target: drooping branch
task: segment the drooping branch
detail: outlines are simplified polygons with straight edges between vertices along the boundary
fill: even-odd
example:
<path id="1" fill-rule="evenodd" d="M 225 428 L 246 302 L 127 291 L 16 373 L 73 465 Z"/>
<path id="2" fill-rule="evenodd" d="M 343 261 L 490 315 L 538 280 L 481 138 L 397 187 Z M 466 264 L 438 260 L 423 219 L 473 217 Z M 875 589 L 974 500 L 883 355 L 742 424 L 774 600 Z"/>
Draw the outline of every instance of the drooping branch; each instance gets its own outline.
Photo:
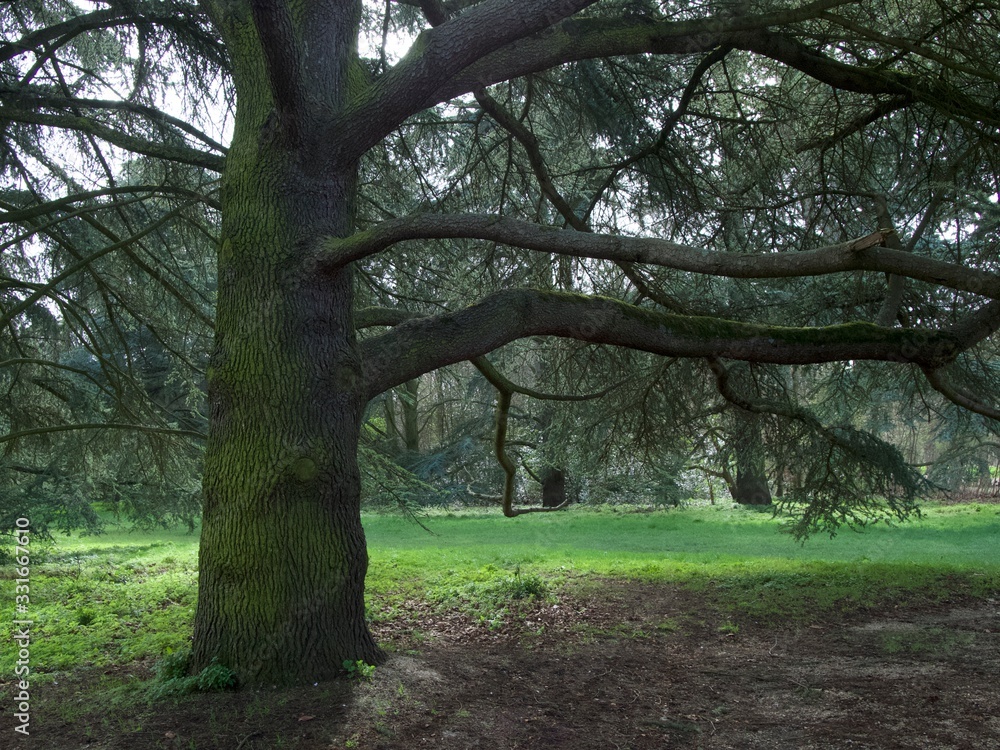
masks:
<path id="1" fill-rule="evenodd" d="M 168 185 L 124 185 L 72 194 L 50 201 L 21 208 L 0 200 L 0 224 L 25 222 L 58 213 L 74 204 L 88 201 L 98 198 L 110 196 L 151 194 L 156 195 L 172 195 L 196 199 L 213 209 L 219 209 L 221 205 L 218 200 L 210 195 L 186 188 Z M 110 208 L 111 206 L 100 205 L 94 208 Z"/>
<path id="2" fill-rule="evenodd" d="M 716 380 L 716 386 L 721 396 L 728 402 L 745 411 L 757 414 L 769 414 L 802 421 L 818 429 L 822 429 L 821 423 L 811 414 L 805 410 L 789 404 L 779 404 L 750 397 L 736 389 L 732 384 L 730 371 L 718 357 L 711 356 L 705 359 Z"/>
<path id="3" fill-rule="evenodd" d="M 614 182 L 623 169 L 662 149 L 669 135 L 684 115 L 703 76 L 717 63 L 724 59 L 732 48 L 722 47 L 705 56 L 696 67 L 683 92 L 677 107 L 663 125 L 657 140 L 615 165 L 608 176 L 591 198 L 589 207 L 584 216 L 579 216 L 556 186 L 542 153 L 539 141 L 531 130 L 518 119 L 501 107 L 498 102 L 484 90 L 475 91 L 476 99 L 484 110 L 522 145 L 527 155 L 537 182 L 542 193 L 565 221 L 567 226 L 575 230 L 590 233 L 592 229 L 588 222 L 589 216 L 605 192 Z M 672 300 L 649 287 L 630 261 L 616 261 L 617 265 L 642 294 L 668 310 L 681 313 L 689 312 Z"/>
<path id="4" fill-rule="evenodd" d="M 860 270 L 885 272 L 995 298 L 1000 296 L 1000 276 L 882 246 L 886 233 L 877 232 L 861 238 L 809 251 L 761 254 L 715 252 L 663 240 L 567 231 L 510 218 L 478 215 L 417 214 L 388 221 L 344 239 L 327 239 L 321 244 L 317 262 L 322 267 L 336 267 L 377 253 L 398 242 L 416 239 L 470 238 L 497 242 L 530 250 L 629 263 L 645 263 L 683 271 L 735 278 L 786 278 L 812 276 Z"/>
<path id="5" fill-rule="evenodd" d="M 88 31 L 129 24 L 131 20 L 123 16 L 120 10 L 102 10 L 80 15 L 62 22 L 33 31 L 17 40 L 0 45 L 0 62 L 5 62 L 34 48 L 43 46 L 64 37 L 72 37 Z"/>
<path id="6" fill-rule="evenodd" d="M 195 3 L 169 2 L 158 2 L 148 3 L 129 2 L 113 4 L 113 8 L 80 14 L 60 22 L 30 31 L 18 39 L 0 44 L 0 63 L 8 61 L 28 52 L 37 52 L 42 59 L 55 50 L 70 43 L 79 36 L 93 31 L 108 30 L 124 26 L 157 26 L 216 63 L 226 65 L 226 53 L 219 41 L 203 22 Z"/>
<path id="7" fill-rule="evenodd" d="M 894 96 L 879 102 L 868 112 L 856 118 L 832 134 L 800 145 L 794 150 L 800 154 L 812 150 L 826 150 L 859 132 L 868 126 L 911 104 L 913 99 L 911 95 Z"/>
<path id="8" fill-rule="evenodd" d="M 220 154 L 225 154 L 227 150 L 225 146 L 189 122 L 173 116 L 155 107 L 126 100 L 93 99 L 54 95 L 50 92 L 22 86 L 0 86 L 0 96 L 20 103 L 25 106 L 42 107 L 73 113 L 80 111 L 118 111 L 138 115 L 158 125 L 171 127 L 196 139 Z"/>
<path id="9" fill-rule="evenodd" d="M 47 295 L 51 294 L 62 282 L 83 271 L 100 258 L 129 246 L 161 228 L 193 204 L 186 204 L 166 213 L 134 234 L 94 252 L 67 267 L 44 284 L 36 287 L 33 293 L 0 314 L 0 326 L 5 325 Z"/>
<path id="10" fill-rule="evenodd" d="M 530 129 L 506 110 L 490 95 L 484 90 L 477 90 L 475 96 L 483 111 L 490 115 L 500 126 L 511 134 L 524 148 L 541 191 L 570 227 L 578 231 L 591 232 L 590 228 L 582 218 L 577 215 L 555 185 L 550 172 L 545 162 L 538 139 Z"/>
<path id="11" fill-rule="evenodd" d="M 843 522 L 854 528 L 862 527 L 881 514 L 901 521 L 915 512 L 914 501 L 931 487 L 924 477 L 905 461 L 899 450 L 872 434 L 855 428 L 849 424 L 828 426 L 809 411 L 790 402 L 780 403 L 748 395 L 732 383 L 730 370 L 718 358 L 708 357 L 707 362 L 715 378 L 718 390 L 725 399 L 745 411 L 762 415 L 772 415 L 792 420 L 805 427 L 806 433 L 797 439 L 806 443 L 801 459 L 807 465 L 812 463 L 814 489 L 804 507 L 793 501 L 784 505 L 798 518 L 790 529 L 800 538 L 820 529 L 834 533 Z"/>
<path id="12" fill-rule="evenodd" d="M 814 328 L 771 326 L 706 317 L 678 315 L 640 308 L 610 298 L 522 289 L 499 291 L 460 311 L 405 321 L 390 331 L 361 343 L 369 398 L 421 374 L 458 361 L 473 359 L 520 338 L 543 335 L 566 337 L 597 344 L 609 344 L 668 356 L 691 357 L 715 357 L 774 364 L 804 364 L 851 360 L 875 360 L 913 363 L 932 369 L 948 364 L 960 353 L 1000 329 L 1000 303 L 995 300 L 950 329 L 888 329 L 861 322 Z"/>
<path id="13" fill-rule="evenodd" d="M 199 431 L 186 429 L 162 427 L 155 427 L 139 424 L 115 423 L 80 423 L 74 424 L 59 425 L 21 430 L 0 436 L 0 444 L 32 436 L 82 430 L 102 430 L 106 429 L 123 430 L 153 434 L 161 434 L 195 438 L 201 441 L 207 440 L 207 436 Z"/>
<path id="14" fill-rule="evenodd" d="M 963 119 L 996 127 L 1000 120 L 994 108 L 971 97 L 941 79 L 903 74 L 876 64 L 869 67 L 851 64 L 814 50 L 787 32 L 789 25 L 822 18 L 825 11 L 856 0 L 820 0 L 797 8 L 756 15 L 741 15 L 680 21 L 651 21 L 646 17 L 614 19 L 594 17 L 569 19 L 555 26 L 551 35 L 524 38 L 498 49 L 440 84 L 424 102 L 422 107 L 429 107 L 493 84 L 582 60 L 641 54 L 676 55 L 706 52 L 725 46 L 732 46 L 776 61 L 837 89 L 871 95 L 889 95 L 917 101 Z"/>
<path id="15" fill-rule="evenodd" d="M 665 145 L 671 134 L 687 113 L 696 91 L 702 80 L 711 68 L 726 58 L 732 50 L 731 46 L 726 45 L 713 50 L 699 61 L 683 91 L 675 109 L 664 122 L 655 140 L 614 164 L 610 166 L 610 171 L 600 187 L 594 191 L 584 218 L 588 220 L 606 191 L 611 187 L 624 170 L 646 158 L 657 154 Z M 632 282 L 636 284 L 632 269 L 626 264 L 619 265 Z"/>
<path id="16" fill-rule="evenodd" d="M 494 447 L 496 456 L 505 474 L 504 490 L 502 496 L 503 511 L 505 516 L 512 517 L 527 513 L 538 512 L 549 512 L 563 509 L 568 506 L 568 500 L 556 507 L 514 508 L 513 503 L 516 480 L 517 467 L 506 451 L 506 439 L 510 406 L 515 389 L 512 383 L 502 375 L 483 357 L 473 358 L 473 363 L 498 392 L 498 398 Z"/>
<path id="17" fill-rule="evenodd" d="M 225 157 L 217 154 L 205 152 L 186 146 L 156 142 L 128 134 L 99 122 L 93 118 L 71 115 L 43 113 L 8 104 L 0 107 L 0 123 L 11 122 L 37 125 L 75 131 L 94 136 L 126 150 L 147 156 L 205 168 L 221 174 L 224 167 Z"/>
<path id="18" fill-rule="evenodd" d="M 944 40 L 931 40 L 925 39 L 917 41 L 883 33 L 877 30 L 855 22 L 842 15 L 827 12 L 823 14 L 823 19 L 875 43 L 893 47 L 920 58 L 935 62 L 943 68 L 957 72 L 983 78 L 996 84 L 1000 84 L 1000 75 L 994 70 L 981 67 L 977 68 L 962 62 L 958 55 L 940 53 L 926 42 L 939 43 Z M 976 12 L 978 3 L 967 3 L 962 7 L 955 8 L 955 12 L 950 14 L 952 23 L 964 18 L 974 22 L 970 17 Z"/>
<path id="19" fill-rule="evenodd" d="M 622 384 L 616 384 L 596 393 L 580 395 L 544 393 L 515 383 L 505 376 L 484 356 L 471 358 L 471 362 L 496 390 L 498 397 L 494 446 L 497 459 L 505 474 L 504 490 L 499 499 L 502 503 L 505 516 L 510 517 L 533 512 L 547 512 L 565 509 L 568 505 L 568 501 L 554 507 L 514 508 L 513 504 L 517 467 L 507 454 L 506 448 L 509 443 L 506 439 L 509 411 L 513 394 L 519 393 L 538 400 L 563 401 L 581 401 L 599 399 Z M 355 325 L 358 329 L 377 326 L 395 326 L 405 321 L 417 319 L 418 315 L 406 311 L 381 308 L 363 308 L 355 317 Z"/>
<path id="20" fill-rule="evenodd" d="M 513 393 L 518 393 L 537 400 L 568 402 L 575 402 L 591 400 L 601 398 L 622 385 L 621 382 L 594 393 L 580 395 L 574 394 L 564 394 L 546 393 L 515 383 L 505 376 L 484 356 L 471 359 L 472 363 L 484 376 L 488 381 L 496 387 L 500 387 Z"/>
<path id="21" fill-rule="evenodd" d="M 970 411 L 992 419 L 1000 421 L 1000 410 L 993 406 L 982 401 L 966 391 L 949 383 L 939 368 L 924 368 L 924 373 L 929 384 L 951 402 Z"/>
<path id="22" fill-rule="evenodd" d="M 977 101 L 938 77 L 922 78 L 876 67 L 866 68 L 843 63 L 810 48 L 798 40 L 785 35 L 769 31 L 760 31 L 742 40 L 734 40 L 734 45 L 784 64 L 828 85 L 840 90 L 872 95 L 887 94 L 913 99 L 949 115 L 988 125 L 994 130 L 1000 124 L 1000 117 L 994 107 Z"/>

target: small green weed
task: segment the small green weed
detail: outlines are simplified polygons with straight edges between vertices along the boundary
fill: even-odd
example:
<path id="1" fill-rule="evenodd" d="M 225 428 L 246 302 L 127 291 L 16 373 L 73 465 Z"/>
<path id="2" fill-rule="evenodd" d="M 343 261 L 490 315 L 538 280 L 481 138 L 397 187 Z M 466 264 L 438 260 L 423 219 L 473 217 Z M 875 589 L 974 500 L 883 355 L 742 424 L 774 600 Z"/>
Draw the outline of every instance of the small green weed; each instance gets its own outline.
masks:
<path id="1" fill-rule="evenodd" d="M 158 680 L 164 682 L 175 679 L 187 678 L 191 655 L 190 650 L 185 650 L 171 652 L 158 662 L 155 669 Z"/>
<path id="2" fill-rule="evenodd" d="M 734 635 L 738 634 L 740 629 L 738 625 L 729 621 L 726 621 L 720 625 L 717 629 L 719 633 L 730 635 Z"/>
<path id="3" fill-rule="evenodd" d="M 149 698 L 153 701 L 167 697 L 183 695 L 195 692 L 210 692 L 230 689 L 236 687 L 237 681 L 235 673 L 227 667 L 218 663 L 214 660 L 197 675 L 189 675 L 190 652 L 186 650 L 170 654 L 158 663 L 156 670 L 157 679 L 149 689 Z"/>
<path id="4" fill-rule="evenodd" d="M 371 681 L 376 671 L 376 667 L 367 663 L 362 660 L 350 661 L 352 660 L 343 660 L 342 666 L 350 679 L 358 680 Z"/>
<path id="5" fill-rule="evenodd" d="M 662 633 L 674 633 L 680 631 L 682 626 L 678 619 L 672 617 L 661 622 L 656 625 L 656 630 Z"/>

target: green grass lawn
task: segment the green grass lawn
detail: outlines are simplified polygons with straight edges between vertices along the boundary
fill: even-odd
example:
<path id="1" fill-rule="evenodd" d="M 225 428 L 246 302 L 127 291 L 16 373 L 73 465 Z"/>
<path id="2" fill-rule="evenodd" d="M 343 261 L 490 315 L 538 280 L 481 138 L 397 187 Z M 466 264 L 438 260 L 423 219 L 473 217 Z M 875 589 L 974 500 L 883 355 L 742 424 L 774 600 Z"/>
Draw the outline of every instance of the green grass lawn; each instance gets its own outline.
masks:
<path id="1" fill-rule="evenodd" d="M 422 519 L 430 533 L 402 516 L 372 513 L 365 516 L 371 561 L 368 582 L 372 618 L 393 618 L 394 602 L 415 596 L 444 602 L 453 592 L 498 591 L 488 586 L 524 575 L 527 581 L 544 581 L 551 588 L 586 585 L 597 577 L 622 576 L 675 583 L 700 592 L 736 618 L 809 620 L 868 607 L 931 603 L 961 597 L 993 597 L 1000 591 L 1000 505 L 928 507 L 923 518 L 896 527 L 874 526 L 862 534 L 844 532 L 835 538 L 816 537 L 801 544 L 780 531 L 780 522 L 768 514 L 722 506 L 646 512 L 618 508 L 584 509 L 507 519 L 494 512 L 433 513 Z M 135 533 L 113 527 L 101 536 L 62 536 L 47 547 L 32 546 L 31 597 L 33 675 L 159 657 L 185 647 L 190 636 L 196 593 L 198 534 L 179 529 Z M 0 600 L 13 604 L 13 564 L 0 571 Z M 6 680 L 13 668 L 12 649 L 0 650 L 0 680 Z"/>

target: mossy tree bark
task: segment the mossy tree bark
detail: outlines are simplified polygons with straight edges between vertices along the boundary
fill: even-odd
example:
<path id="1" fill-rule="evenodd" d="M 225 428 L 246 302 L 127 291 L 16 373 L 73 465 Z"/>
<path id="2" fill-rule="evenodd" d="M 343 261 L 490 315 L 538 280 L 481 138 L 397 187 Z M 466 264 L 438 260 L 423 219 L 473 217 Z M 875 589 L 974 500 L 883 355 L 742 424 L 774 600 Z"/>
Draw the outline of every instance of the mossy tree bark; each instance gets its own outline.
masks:
<path id="1" fill-rule="evenodd" d="M 320 172 L 312 170 L 313 145 L 299 134 L 323 125 L 307 106 L 288 111 L 268 83 L 267 72 L 254 62 L 258 41 L 248 30 L 249 18 L 226 18 L 221 25 L 229 33 L 239 99 L 234 138 L 227 159 L 223 192 L 223 236 L 219 255 L 216 342 L 208 376 L 211 426 L 204 467 L 204 506 L 200 558 L 200 579 L 192 669 L 199 670 L 216 658 L 250 684 L 315 681 L 336 675 L 345 659 L 377 662 L 381 656 L 364 619 L 364 581 L 368 556 L 360 516 L 360 479 L 356 454 L 365 394 L 352 317 L 353 293 L 350 266 L 318 274 L 303 249 L 320 236 L 345 236 L 353 230 L 356 166 L 352 163 L 328 165 Z M 345 37 L 341 57 L 352 55 L 352 39 Z M 333 64 L 328 77 L 344 66 Z"/>
<path id="2" fill-rule="evenodd" d="M 219 272 L 229 282 L 219 290 L 217 342 L 209 377 L 212 429 L 206 454 L 198 613 L 195 634 L 195 666 L 203 666 L 216 657 L 251 682 L 316 680 L 336 674 L 345 658 L 376 662 L 380 656 L 364 622 L 363 582 L 367 565 L 365 540 L 360 521 L 360 481 L 356 454 L 364 397 L 361 390 L 360 364 L 351 323 L 351 276 L 347 269 L 317 279 L 293 256 L 297 232 L 316 216 L 291 180 L 269 164 L 259 164 L 262 182 L 284 179 L 286 187 L 278 203 L 233 185 L 232 203 L 245 210 L 230 211 Z M 332 221 L 347 222 L 351 177 L 326 181 L 330 194 L 340 195 Z"/>

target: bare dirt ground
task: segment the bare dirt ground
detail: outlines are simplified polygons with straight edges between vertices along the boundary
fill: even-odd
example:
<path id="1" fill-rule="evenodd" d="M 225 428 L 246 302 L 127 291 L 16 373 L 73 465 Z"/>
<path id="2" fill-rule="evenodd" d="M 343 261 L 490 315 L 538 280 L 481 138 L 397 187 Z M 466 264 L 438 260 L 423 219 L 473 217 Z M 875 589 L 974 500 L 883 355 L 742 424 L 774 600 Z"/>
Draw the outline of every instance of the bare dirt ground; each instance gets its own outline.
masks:
<path id="1" fill-rule="evenodd" d="M 496 632 L 457 613 L 438 615 L 415 606 L 406 626 L 385 627 L 379 635 L 394 651 L 369 682 L 340 681 L 290 690 L 237 691 L 120 710 L 73 709 L 81 689 L 92 690 L 99 682 L 120 683 L 120 671 L 38 687 L 29 739 L 13 734 L 7 708 L 0 721 L 0 747 L 144 749 L 165 748 L 244 750 L 359 748 L 370 749 L 419 748 L 512 750 L 516 748 L 614 749 L 709 748 L 713 749 L 994 750 L 1000 747 L 1000 602 L 953 603 L 932 611 L 896 610 L 804 627 L 774 627 L 730 620 L 704 606 L 695 594 L 659 584 L 608 582 L 594 591 L 531 605 Z M 135 664 L 134 676 L 148 679 L 148 666 Z"/>

